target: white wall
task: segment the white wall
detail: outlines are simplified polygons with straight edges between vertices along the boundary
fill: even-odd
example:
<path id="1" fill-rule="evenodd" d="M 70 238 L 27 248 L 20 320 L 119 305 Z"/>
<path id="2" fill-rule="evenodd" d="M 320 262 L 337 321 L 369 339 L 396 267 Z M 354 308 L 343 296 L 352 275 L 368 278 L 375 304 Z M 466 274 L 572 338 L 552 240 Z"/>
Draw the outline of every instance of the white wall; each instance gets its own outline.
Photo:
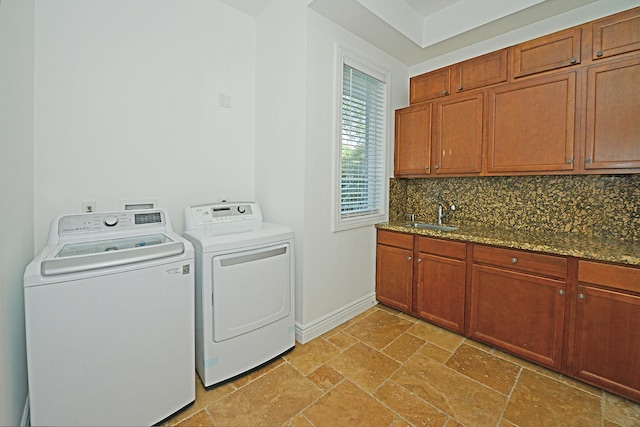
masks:
<path id="1" fill-rule="evenodd" d="M 256 196 L 261 203 L 266 219 L 291 225 L 296 233 L 296 320 L 299 333 L 361 299 L 372 296 L 375 289 L 375 231 L 373 226 L 337 233 L 331 232 L 333 169 L 336 139 L 335 114 L 339 99 L 334 79 L 336 70 L 335 49 L 336 43 L 361 54 L 365 58 L 392 72 L 391 109 L 398 108 L 408 101 L 408 74 L 405 66 L 307 8 L 309 1 L 289 0 L 273 0 L 257 18 L 257 56 L 256 177 Z M 389 148 L 393 146 L 393 127 L 389 131 Z"/>
<path id="2" fill-rule="evenodd" d="M 336 162 L 339 130 L 338 113 L 341 103 L 341 87 L 337 86 L 336 79 L 342 68 L 335 53 L 337 45 L 384 70 L 390 72 L 390 101 L 387 119 L 387 148 L 389 170 L 391 174 L 394 138 L 394 118 L 393 111 L 406 105 L 408 98 L 408 71 L 406 66 L 328 20 L 309 8 L 308 15 L 307 64 L 305 205 L 304 288 L 304 323 L 309 323 L 375 292 L 375 260 L 376 234 L 373 226 L 332 233 L 333 208 L 337 205 L 333 201 L 336 179 L 334 166 Z"/>
<path id="3" fill-rule="evenodd" d="M 157 198 L 159 206 L 168 209 L 176 230 L 182 232 L 184 206 L 218 200 L 218 198 L 254 199 L 255 77 L 255 19 L 215 0 L 138 0 L 134 1 L 37 0 L 35 10 L 35 251 L 45 244 L 50 221 L 57 215 L 80 211 L 82 201 L 95 201 L 99 211 L 121 209 L 120 200 Z M 231 109 L 219 106 L 219 94 L 231 96 Z"/>
<path id="4" fill-rule="evenodd" d="M 640 0 L 600 0 L 582 7 L 524 27 L 500 35 L 491 39 L 440 56 L 410 67 L 409 75 L 414 76 L 452 64 L 490 52 L 520 43 L 567 28 L 635 7 L 640 6 Z"/>
<path id="5" fill-rule="evenodd" d="M 0 84 L 0 166 L 0 222 L 2 229 L 0 244 L 0 426 L 20 424 L 27 395 L 27 385 L 22 278 L 24 269 L 33 256 L 33 31 L 33 0 L 2 0 L 0 4 Z"/>

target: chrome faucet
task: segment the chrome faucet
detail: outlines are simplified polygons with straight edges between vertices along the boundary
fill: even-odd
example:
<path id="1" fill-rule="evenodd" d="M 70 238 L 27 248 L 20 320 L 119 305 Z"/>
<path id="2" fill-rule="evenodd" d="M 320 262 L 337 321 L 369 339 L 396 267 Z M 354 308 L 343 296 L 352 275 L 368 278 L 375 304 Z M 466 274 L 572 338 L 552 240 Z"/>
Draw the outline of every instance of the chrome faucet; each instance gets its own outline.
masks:
<path id="1" fill-rule="evenodd" d="M 441 195 L 438 196 L 439 201 L 438 210 L 438 225 L 443 225 L 443 220 L 447 215 L 456 210 L 456 206 L 453 204 L 449 204 L 451 205 L 447 208 L 446 208 L 442 205 L 445 203 Z"/>

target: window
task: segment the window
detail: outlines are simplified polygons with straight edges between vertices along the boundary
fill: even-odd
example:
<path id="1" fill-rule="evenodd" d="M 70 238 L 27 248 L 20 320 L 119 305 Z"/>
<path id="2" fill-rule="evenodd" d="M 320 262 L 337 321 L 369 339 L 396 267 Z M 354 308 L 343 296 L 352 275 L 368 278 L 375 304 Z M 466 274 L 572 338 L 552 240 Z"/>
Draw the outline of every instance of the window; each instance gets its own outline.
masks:
<path id="1" fill-rule="evenodd" d="M 340 126 L 338 162 L 339 184 L 339 205 L 334 226 L 335 231 L 363 226 L 386 220 L 386 195 L 388 191 L 386 164 L 387 118 L 387 75 L 373 67 L 342 53 L 340 112 Z"/>

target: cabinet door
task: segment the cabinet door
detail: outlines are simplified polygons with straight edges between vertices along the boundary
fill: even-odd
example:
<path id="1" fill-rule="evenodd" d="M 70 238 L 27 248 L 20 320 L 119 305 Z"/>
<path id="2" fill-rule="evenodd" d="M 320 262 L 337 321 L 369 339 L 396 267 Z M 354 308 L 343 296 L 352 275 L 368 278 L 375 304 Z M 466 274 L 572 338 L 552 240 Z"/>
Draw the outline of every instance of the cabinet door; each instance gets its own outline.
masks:
<path id="1" fill-rule="evenodd" d="M 574 375 L 591 383 L 624 395 L 640 402 L 640 296 L 592 287 L 580 284 L 578 290 L 575 330 Z"/>
<path id="2" fill-rule="evenodd" d="M 587 96 L 585 156 L 584 163 L 584 170 L 640 168 L 640 58 L 612 62 L 590 67 L 587 73 Z"/>
<path id="3" fill-rule="evenodd" d="M 413 261 L 412 259 L 413 251 L 384 245 L 377 245 L 376 273 L 376 297 L 379 302 L 406 312 L 411 312 L 413 277 Z"/>
<path id="4" fill-rule="evenodd" d="M 507 48 L 499 51 L 488 54 L 459 63 L 455 65 L 453 81 L 457 92 L 461 92 L 507 81 Z"/>
<path id="5" fill-rule="evenodd" d="M 413 77 L 410 80 L 410 104 L 416 103 L 441 97 L 449 95 L 450 91 L 450 83 L 451 79 L 449 66 L 444 68 Z"/>
<path id="6" fill-rule="evenodd" d="M 514 46 L 513 51 L 513 77 L 516 78 L 551 70 L 579 64 L 581 61 L 581 28 L 574 28 L 555 33 Z"/>
<path id="7" fill-rule="evenodd" d="M 505 173 L 559 171 L 572 171 L 575 135 L 576 74 L 572 72 L 559 75 L 529 80 L 489 90 L 489 110 L 487 170 L 490 173 Z"/>
<path id="8" fill-rule="evenodd" d="M 634 51 L 640 49 L 640 8 L 637 8 L 597 21 L 592 24 L 593 28 L 593 59 L 607 58 L 616 55 Z"/>
<path id="9" fill-rule="evenodd" d="M 482 161 L 483 119 L 483 93 L 467 96 L 456 96 L 436 103 L 436 128 L 433 154 L 434 172 L 438 174 L 457 174 L 480 173 Z"/>
<path id="10" fill-rule="evenodd" d="M 395 174 L 397 177 L 410 176 L 422 176 L 429 175 L 430 171 L 429 167 L 430 163 L 432 124 L 432 103 L 427 103 L 398 110 L 396 110 L 395 117 Z"/>
<path id="11" fill-rule="evenodd" d="M 564 291 L 566 286 L 565 282 L 481 265 L 474 265 L 472 271 L 470 318 L 470 337 L 474 338 L 536 362 L 556 369 L 560 368 L 561 361 L 565 305 Z"/>
<path id="12" fill-rule="evenodd" d="M 462 334 L 464 327 L 465 278 L 466 274 L 466 261 L 442 257 L 424 253 L 419 253 L 418 264 L 417 303 L 417 313 L 419 317 Z"/>

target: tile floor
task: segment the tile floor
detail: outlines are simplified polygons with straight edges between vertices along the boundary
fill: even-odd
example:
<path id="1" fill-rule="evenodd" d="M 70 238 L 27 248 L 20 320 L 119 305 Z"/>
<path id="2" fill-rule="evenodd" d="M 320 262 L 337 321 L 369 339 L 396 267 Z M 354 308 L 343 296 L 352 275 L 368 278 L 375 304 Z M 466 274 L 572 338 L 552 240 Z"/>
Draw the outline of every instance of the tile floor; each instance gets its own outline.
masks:
<path id="1" fill-rule="evenodd" d="M 589 427 L 640 426 L 640 405 L 545 369 L 386 307 L 379 305 L 304 345 L 297 344 L 294 350 L 257 370 L 206 391 L 197 378 L 197 397 L 193 405 L 167 421 L 166 426 L 434 426 L 442 427 L 512 426 L 570 426 Z"/>

